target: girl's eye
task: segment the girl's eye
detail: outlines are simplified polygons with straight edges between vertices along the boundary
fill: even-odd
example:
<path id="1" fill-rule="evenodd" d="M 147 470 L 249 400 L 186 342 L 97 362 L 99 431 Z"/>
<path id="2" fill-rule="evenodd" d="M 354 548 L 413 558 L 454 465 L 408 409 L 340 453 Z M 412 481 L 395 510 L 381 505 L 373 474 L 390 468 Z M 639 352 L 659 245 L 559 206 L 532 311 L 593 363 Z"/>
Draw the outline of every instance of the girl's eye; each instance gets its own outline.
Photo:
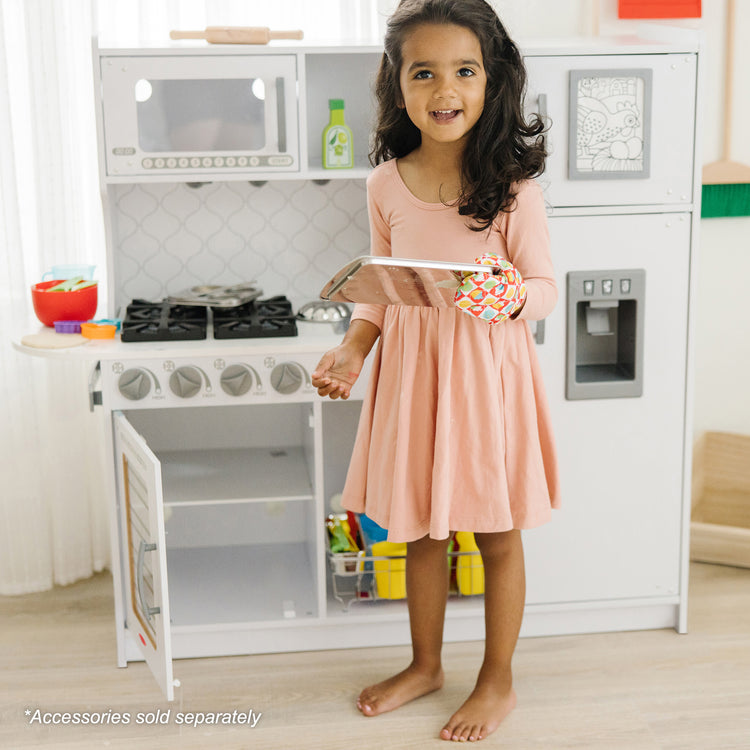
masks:
<path id="1" fill-rule="evenodd" d="M 459 69 L 458 74 L 459 77 L 469 77 L 475 75 L 474 71 L 469 68 L 463 68 Z"/>
<path id="2" fill-rule="evenodd" d="M 430 72 L 426 70 L 422 70 L 417 73 L 414 77 L 416 79 L 427 79 L 431 77 L 431 73 Z"/>

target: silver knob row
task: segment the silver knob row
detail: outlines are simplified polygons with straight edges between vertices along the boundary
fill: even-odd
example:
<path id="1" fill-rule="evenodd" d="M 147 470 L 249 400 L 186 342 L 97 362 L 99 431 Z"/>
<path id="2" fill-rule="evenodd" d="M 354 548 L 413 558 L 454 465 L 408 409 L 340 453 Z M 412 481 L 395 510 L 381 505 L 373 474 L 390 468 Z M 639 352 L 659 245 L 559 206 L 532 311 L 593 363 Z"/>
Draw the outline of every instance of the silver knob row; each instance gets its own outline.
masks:
<path id="1" fill-rule="evenodd" d="M 211 383 L 204 370 L 192 365 L 180 366 L 172 372 L 168 382 L 171 392 L 182 399 L 192 398 L 203 390 L 209 393 L 212 389 Z M 146 368 L 136 367 L 125 371 L 119 376 L 118 387 L 122 396 L 133 401 L 140 401 L 151 393 L 152 385 L 157 395 L 161 393 L 161 387 L 154 373 Z M 262 390 L 261 378 L 255 369 L 246 364 L 235 364 L 223 369 L 220 378 L 220 386 L 226 394 L 237 397 L 247 394 L 251 389 Z M 270 374 L 270 385 L 277 392 L 283 395 L 289 395 L 299 390 L 305 383 L 309 383 L 309 377 L 302 366 L 293 362 L 282 362 L 274 367 Z"/>

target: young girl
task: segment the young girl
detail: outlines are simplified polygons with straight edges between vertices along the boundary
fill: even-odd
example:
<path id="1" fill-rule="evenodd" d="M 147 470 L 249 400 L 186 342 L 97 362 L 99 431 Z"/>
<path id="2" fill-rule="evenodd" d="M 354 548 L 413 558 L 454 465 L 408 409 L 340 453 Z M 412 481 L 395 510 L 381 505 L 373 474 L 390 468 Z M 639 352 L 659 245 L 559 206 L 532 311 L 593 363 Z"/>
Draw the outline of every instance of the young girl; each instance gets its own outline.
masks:
<path id="1" fill-rule="evenodd" d="M 372 254 L 471 263 L 488 252 L 511 263 L 499 296 L 511 300 L 502 316 L 478 303 L 467 308 L 356 305 L 344 342 L 324 355 L 311 378 L 321 396 L 347 398 L 371 348 L 379 340 L 343 496 L 344 506 L 366 515 L 388 530 L 388 540 L 407 542 L 407 588 L 413 657 L 405 671 L 363 690 L 356 704 L 366 717 L 384 713 L 442 686 L 441 648 L 448 583 L 446 555 L 452 531 L 474 531 L 485 569 L 485 656 L 474 690 L 443 727 L 440 736 L 449 741 L 476 741 L 492 733 L 517 703 L 510 670 L 525 603 L 524 561 L 520 530 L 546 523 L 558 501 L 556 457 L 545 396 L 533 340 L 526 321 L 547 317 L 557 300 L 543 200 L 539 187 L 530 179 L 543 170 L 545 154 L 541 120 L 526 124 L 521 110 L 526 76 L 520 54 L 489 4 L 481 0 L 403 0 L 389 21 L 376 87 L 379 109 L 372 159 L 377 166 L 367 180 Z"/>

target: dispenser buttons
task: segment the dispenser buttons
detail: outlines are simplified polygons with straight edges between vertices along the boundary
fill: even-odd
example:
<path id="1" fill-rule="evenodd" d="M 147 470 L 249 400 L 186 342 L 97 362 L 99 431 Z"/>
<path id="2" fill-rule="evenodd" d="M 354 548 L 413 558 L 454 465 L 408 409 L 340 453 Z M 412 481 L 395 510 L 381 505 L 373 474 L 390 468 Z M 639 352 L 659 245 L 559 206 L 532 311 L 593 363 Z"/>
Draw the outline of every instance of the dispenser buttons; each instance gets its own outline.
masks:
<path id="1" fill-rule="evenodd" d="M 584 295 L 589 296 L 593 296 L 595 289 L 595 284 L 594 280 L 583 280 L 583 291 Z"/>
<path id="2" fill-rule="evenodd" d="M 602 282 L 602 293 L 605 295 L 611 295 L 613 291 L 613 279 L 603 279 Z"/>
<path id="3" fill-rule="evenodd" d="M 620 279 L 620 292 L 623 294 L 629 294 L 631 290 L 631 280 L 628 278 Z"/>

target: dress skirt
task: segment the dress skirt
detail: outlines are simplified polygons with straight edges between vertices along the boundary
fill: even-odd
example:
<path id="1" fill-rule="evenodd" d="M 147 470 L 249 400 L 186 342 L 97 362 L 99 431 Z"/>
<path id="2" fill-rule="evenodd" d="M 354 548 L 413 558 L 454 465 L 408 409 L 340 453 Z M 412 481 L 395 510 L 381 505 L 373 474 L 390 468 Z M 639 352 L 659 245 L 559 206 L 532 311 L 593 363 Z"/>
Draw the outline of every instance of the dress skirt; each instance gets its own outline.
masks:
<path id="1" fill-rule="evenodd" d="M 491 326 L 454 308 L 387 306 L 343 494 L 344 508 L 367 515 L 387 530 L 389 542 L 411 541 L 427 536 L 445 540 L 453 531 L 496 532 L 534 527 L 546 523 L 559 503 L 557 461 L 550 416 L 534 342 L 525 320 L 515 320 Z"/>

